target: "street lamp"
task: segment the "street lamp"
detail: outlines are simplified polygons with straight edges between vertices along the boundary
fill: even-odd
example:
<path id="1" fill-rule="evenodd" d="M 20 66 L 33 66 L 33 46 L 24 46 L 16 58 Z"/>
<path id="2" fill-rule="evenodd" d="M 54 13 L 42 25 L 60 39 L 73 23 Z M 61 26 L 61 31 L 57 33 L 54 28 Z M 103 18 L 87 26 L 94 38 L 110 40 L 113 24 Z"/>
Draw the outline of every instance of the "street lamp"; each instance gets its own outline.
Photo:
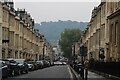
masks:
<path id="1" fill-rule="evenodd" d="M 73 43 L 72 48 L 72 49 L 73 61 L 75 64 L 75 45 Z"/>
<path id="2" fill-rule="evenodd" d="M 44 53 L 45 55 L 45 40 L 44 35 L 41 35 L 40 38 L 41 40 L 39 41 L 43 43 L 43 48 L 42 49 L 43 53 L 42 60 L 44 60 L 44 55 L 45 57 Z"/>
<path id="3" fill-rule="evenodd" d="M 88 51 L 86 46 L 84 45 L 86 44 L 82 44 L 80 45 L 80 49 L 81 61 L 82 66 L 81 69 L 81 77 L 86 80 L 87 80 L 87 69 L 85 67 L 85 77 L 84 74 L 84 57 L 87 56 L 87 51 Z"/>

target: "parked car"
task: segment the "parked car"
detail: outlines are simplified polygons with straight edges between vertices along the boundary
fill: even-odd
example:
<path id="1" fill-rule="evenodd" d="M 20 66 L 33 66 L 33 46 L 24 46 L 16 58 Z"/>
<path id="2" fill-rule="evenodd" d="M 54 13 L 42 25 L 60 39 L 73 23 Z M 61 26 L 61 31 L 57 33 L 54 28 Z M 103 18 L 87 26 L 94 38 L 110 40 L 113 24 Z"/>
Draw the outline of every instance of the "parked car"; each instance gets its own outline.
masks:
<path id="1" fill-rule="evenodd" d="M 49 67 L 50 65 L 50 64 L 47 60 L 43 60 L 44 67 Z"/>
<path id="2" fill-rule="evenodd" d="M 33 70 L 37 70 L 38 69 L 38 65 L 37 65 L 36 61 L 27 61 L 29 68 L 30 69 L 31 68 Z"/>
<path id="3" fill-rule="evenodd" d="M 37 61 L 38 68 L 41 69 L 44 67 L 43 61 L 41 60 L 42 61 Z"/>
<path id="4" fill-rule="evenodd" d="M 0 61 L 0 78 L 4 78 L 8 77 L 8 73 L 9 71 L 8 67 L 5 63 L 4 61 Z"/>
<path id="5" fill-rule="evenodd" d="M 67 63 L 66 62 L 62 62 L 63 65 L 67 65 Z"/>
<path id="6" fill-rule="evenodd" d="M 34 65 L 30 63 L 28 63 L 28 65 L 29 71 L 33 71 L 34 69 Z"/>
<path id="7" fill-rule="evenodd" d="M 50 65 L 50 66 L 54 66 L 54 62 L 53 61 L 49 61 Z"/>
<path id="8" fill-rule="evenodd" d="M 0 61 L 0 80 L 2 77 L 2 61 Z"/>
<path id="9" fill-rule="evenodd" d="M 14 59 L 17 63 L 20 69 L 20 73 L 23 74 L 24 73 L 28 73 L 29 69 L 27 62 L 26 63 L 25 59 Z"/>
<path id="10" fill-rule="evenodd" d="M 17 62 L 12 59 L 5 59 L 3 60 L 8 67 L 8 70 L 9 74 L 8 72 L 9 76 L 21 75 L 20 74 L 20 69 L 17 63 Z"/>
<path id="11" fill-rule="evenodd" d="M 59 61 L 57 61 L 53 63 L 55 64 L 53 65 L 63 65 L 63 63 Z"/>

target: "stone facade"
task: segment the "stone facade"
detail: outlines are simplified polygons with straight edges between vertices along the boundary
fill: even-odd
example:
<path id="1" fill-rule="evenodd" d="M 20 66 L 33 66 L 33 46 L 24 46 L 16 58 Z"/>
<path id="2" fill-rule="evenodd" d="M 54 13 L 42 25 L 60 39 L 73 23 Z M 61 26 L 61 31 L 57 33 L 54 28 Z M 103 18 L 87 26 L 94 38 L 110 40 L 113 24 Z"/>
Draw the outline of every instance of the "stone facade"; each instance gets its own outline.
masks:
<path id="1" fill-rule="evenodd" d="M 0 59 L 2 59 L 2 28 L 1 23 L 2 25 L 2 3 L 0 1 Z"/>
<path id="2" fill-rule="evenodd" d="M 115 12 L 109 16 L 108 17 L 109 32 L 110 35 L 109 36 L 109 41 L 108 45 L 109 53 L 108 57 L 112 60 L 115 61 L 120 61 L 120 32 L 119 34 L 120 28 L 120 3 L 119 5 L 119 9 Z"/>
<path id="3" fill-rule="evenodd" d="M 48 47 L 43 45 L 47 43 L 47 42 L 42 34 L 39 33 L 39 30 L 35 29 L 34 28 L 34 19 L 32 19 L 31 15 L 24 9 L 19 9 L 15 10 L 14 7 L 14 3 L 12 2 L 4 2 L 1 4 L 0 5 L 1 8 L 2 6 L 2 10 L 1 10 L 3 14 L 2 15 L 2 25 L 1 23 L 2 29 L 2 58 L 8 58 L 23 59 L 27 59 L 40 60 L 42 56 L 43 58 L 43 52 L 46 52 L 44 54 L 46 56 L 49 54 L 46 51 L 46 47 Z M 44 51 L 43 50 L 44 47 Z"/>
<path id="4" fill-rule="evenodd" d="M 86 45 L 88 49 L 88 53 L 87 58 L 89 59 L 94 58 L 96 60 L 113 61 L 119 61 L 120 59 L 120 34 L 119 32 L 120 30 L 118 26 L 120 26 L 120 1 L 118 2 L 101 2 L 101 4 L 97 7 L 96 7 L 93 9 L 91 19 L 88 25 L 88 26 L 84 32 L 82 40 L 84 45 Z"/>

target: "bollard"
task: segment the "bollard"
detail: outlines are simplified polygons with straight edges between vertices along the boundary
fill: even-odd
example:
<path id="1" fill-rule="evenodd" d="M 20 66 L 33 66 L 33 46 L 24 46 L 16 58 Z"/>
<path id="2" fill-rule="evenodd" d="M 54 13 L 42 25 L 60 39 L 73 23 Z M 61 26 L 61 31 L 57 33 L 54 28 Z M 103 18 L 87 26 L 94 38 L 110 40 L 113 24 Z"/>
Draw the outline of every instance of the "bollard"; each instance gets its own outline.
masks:
<path id="1" fill-rule="evenodd" d="M 81 74 L 80 74 L 82 79 L 84 80 L 84 67 L 81 67 Z"/>
<path id="2" fill-rule="evenodd" d="M 85 80 L 89 79 L 88 78 L 87 76 L 88 74 L 88 70 L 89 69 L 85 68 Z"/>

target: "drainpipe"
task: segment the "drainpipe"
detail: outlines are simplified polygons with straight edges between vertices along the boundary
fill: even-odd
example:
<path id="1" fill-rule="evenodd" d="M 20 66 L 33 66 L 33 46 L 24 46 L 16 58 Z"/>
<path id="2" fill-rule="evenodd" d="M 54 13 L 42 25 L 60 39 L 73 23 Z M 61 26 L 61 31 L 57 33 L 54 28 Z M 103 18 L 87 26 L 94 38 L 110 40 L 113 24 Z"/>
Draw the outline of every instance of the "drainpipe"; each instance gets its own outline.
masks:
<path id="1" fill-rule="evenodd" d="M 44 57 L 45 53 L 45 42 L 43 45 L 43 61 L 44 59 L 45 55 Z"/>
<path id="2" fill-rule="evenodd" d="M 99 55 L 100 55 L 100 44 L 101 42 L 100 42 L 100 38 L 101 38 L 100 35 L 101 35 L 101 31 L 99 31 Z M 100 7 L 100 28 L 101 28 L 101 7 Z M 100 61 L 100 57 L 99 57 L 99 61 Z M 100 29 L 99 30 L 100 30 Z"/>

